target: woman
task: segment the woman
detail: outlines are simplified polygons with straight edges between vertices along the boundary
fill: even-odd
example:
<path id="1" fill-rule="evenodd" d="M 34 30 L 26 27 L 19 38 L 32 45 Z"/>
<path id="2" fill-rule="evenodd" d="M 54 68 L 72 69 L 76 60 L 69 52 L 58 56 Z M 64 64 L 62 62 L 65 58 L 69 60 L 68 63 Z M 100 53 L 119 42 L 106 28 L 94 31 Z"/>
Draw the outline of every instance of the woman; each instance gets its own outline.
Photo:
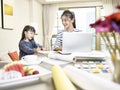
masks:
<path id="1" fill-rule="evenodd" d="M 75 17 L 74 13 L 68 10 L 65 10 L 61 16 L 63 27 L 64 25 L 64 30 L 59 31 L 57 35 L 57 37 L 54 48 L 54 51 L 62 51 L 62 40 L 63 32 L 78 32 L 81 30 L 76 29 L 75 18 Z"/>
<path id="2" fill-rule="evenodd" d="M 20 60 L 23 56 L 27 55 L 31 55 L 41 50 L 43 50 L 43 47 L 42 46 L 35 43 L 34 39 L 35 31 L 34 27 L 33 27 L 29 25 L 25 26 L 23 30 L 21 39 L 19 43 L 19 49 L 20 51 L 19 56 Z"/>

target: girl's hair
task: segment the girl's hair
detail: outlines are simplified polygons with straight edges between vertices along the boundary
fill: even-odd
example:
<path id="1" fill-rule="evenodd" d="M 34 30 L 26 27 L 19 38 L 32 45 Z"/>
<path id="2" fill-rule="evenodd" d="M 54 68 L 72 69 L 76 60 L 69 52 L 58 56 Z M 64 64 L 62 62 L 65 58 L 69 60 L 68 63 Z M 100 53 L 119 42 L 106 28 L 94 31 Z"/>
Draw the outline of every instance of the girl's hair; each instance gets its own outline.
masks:
<path id="1" fill-rule="evenodd" d="M 75 28 L 76 28 L 75 17 L 75 16 L 74 12 L 68 11 L 70 10 L 65 10 L 61 16 L 61 17 L 64 16 L 65 16 L 71 19 L 71 20 L 74 19 L 73 26 Z"/>
<path id="2" fill-rule="evenodd" d="M 30 26 L 31 25 L 26 25 L 23 30 L 22 32 L 22 36 L 20 41 L 24 39 L 25 39 L 25 31 L 28 32 L 26 31 L 31 31 L 35 33 L 35 31 L 34 27 Z M 35 38 L 31 39 L 34 40 L 34 39 Z"/>

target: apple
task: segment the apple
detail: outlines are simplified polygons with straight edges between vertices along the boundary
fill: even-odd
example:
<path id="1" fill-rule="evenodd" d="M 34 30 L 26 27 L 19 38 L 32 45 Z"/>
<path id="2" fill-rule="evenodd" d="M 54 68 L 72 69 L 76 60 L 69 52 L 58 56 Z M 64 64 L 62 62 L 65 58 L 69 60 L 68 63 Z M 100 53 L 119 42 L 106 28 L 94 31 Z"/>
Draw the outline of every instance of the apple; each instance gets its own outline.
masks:
<path id="1" fill-rule="evenodd" d="M 35 70 L 33 73 L 33 75 L 39 74 L 39 71 Z"/>

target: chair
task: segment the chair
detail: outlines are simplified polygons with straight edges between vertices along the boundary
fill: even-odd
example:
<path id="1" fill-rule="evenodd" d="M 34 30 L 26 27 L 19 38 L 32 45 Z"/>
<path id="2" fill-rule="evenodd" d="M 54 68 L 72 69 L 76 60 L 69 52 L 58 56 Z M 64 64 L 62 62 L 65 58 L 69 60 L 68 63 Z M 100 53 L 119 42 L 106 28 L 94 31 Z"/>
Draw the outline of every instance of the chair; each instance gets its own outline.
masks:
<path id="1" fill-rule="evenodd" d="M 19 60 L 19 56 L 17 52 L 18 51 L 14 51 L 12 52 L 8 52 L 8 54 L 12 60 L 13 61 L 18 61 Z"/>

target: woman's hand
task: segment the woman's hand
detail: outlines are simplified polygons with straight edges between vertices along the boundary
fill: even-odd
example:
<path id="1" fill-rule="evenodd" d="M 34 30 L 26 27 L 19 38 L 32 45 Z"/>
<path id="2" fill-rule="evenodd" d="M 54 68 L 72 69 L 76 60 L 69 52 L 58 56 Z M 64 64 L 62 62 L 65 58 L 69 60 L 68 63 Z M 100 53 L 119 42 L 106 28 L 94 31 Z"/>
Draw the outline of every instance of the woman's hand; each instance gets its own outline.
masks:
<path id="1" fill-rule="evenodd" d="M 62 51 L 62 47 L 57 47 L 53 50 L 56 51 Z"/>

